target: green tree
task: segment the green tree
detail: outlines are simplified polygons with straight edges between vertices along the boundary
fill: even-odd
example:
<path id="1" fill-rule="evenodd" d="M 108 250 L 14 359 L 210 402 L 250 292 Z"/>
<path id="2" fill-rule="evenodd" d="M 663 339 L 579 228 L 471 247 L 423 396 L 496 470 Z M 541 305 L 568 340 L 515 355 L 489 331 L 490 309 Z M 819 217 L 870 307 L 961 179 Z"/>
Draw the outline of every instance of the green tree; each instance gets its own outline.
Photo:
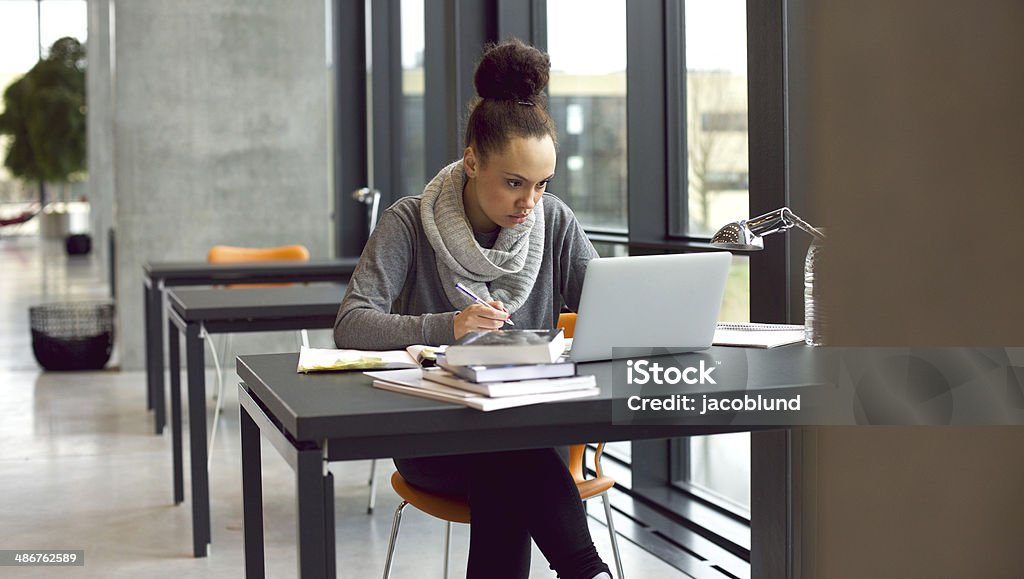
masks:
<path id="1" fill-rule="evenodd" d="M 31 70 L 8 86 L 3 95 L 5 110 L 0 116 L 0 134 L 12 135 L 12 142 L 4 163 L 15 177 L 40 183 L 40 203 L 46 203 L 45 182 L 67 183 L 86 168 L 85 49 L 78 40 L 65 36 L 54 43 L 47 58 L 39 60 Z"/>

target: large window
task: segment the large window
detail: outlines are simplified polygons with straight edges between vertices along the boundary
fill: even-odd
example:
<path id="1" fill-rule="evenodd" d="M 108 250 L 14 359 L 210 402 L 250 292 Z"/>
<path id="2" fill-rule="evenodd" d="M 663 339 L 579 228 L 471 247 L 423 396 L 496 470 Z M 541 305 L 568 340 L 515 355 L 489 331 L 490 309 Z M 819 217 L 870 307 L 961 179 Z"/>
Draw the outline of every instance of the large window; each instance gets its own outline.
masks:
<path id="1" fill-rule="evenodd" d="M 627 226 L 627 164 L 625 0 L 547 0 L 547 41 L 552 67 L 550 83 L 550 111 L 558 127 L 559 151 L 555 176 L 549 189 L 567 202 L 587 229 L 625 233 Z"/>

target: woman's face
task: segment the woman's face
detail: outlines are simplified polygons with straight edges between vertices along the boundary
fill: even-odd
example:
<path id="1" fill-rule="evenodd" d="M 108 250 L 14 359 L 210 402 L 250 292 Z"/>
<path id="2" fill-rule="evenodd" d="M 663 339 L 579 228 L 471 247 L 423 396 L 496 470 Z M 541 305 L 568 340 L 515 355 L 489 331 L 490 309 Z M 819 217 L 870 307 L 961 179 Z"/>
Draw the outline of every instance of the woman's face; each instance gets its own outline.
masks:
<path id="1" fill-rule="evenodd" d="M 491 154 L 486 163 L 481 163 L 472 146 L 466 148 L 464 152 L 464 169 L 469 178 L 464 193 L 464 199 L 467 215 L 474 230 L 478 232 L 489 232 L 499 227 L 508 228 L 523 223 L 540 199 L 554 173 L 556 158 L 554 144 L 549 135 L 542 138 L 520 137 L 513 138 L 502 152 Z"/>

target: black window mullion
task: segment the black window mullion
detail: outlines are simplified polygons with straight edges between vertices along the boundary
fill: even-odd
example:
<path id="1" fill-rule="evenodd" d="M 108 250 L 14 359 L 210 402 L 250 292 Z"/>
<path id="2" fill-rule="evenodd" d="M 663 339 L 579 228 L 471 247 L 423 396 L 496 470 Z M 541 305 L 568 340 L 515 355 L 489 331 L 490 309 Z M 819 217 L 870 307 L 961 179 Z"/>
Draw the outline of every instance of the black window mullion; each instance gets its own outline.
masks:
<path id="1" fill-rule="evenodd" d="M 333 125 L 334 143 L 334 199 L 335 255 L 343 257 L 355 257 L 360 255 L 366 236 L 366 217 L 365 207 L 352 201 L 351 192 L 366 185 L 368 181 L 367 167 L 366 39 L 364 3 L 335 0 L 332 4 L 333 24 L 333 51 L 335 96 Z"/>
<path id="2" fill-rule="evenodd" d="M 666 135 L 669 120 L 667 112 L 666 45 L 666 2 L 626 2 L 627 51 L 627 105 L 628 231 L 630 243 L 649 243 L 660 242 L 666 239 L 668 204 L 666 192 L 669 188 L 669 154 Z"/>
<path id="3" fill-rule="evenodd" d="M 687 93 L 687 66 L 685 46 L 685 7 L 682 1 L 668 0 L 665 9 L 666 97 L 666 134 L 668 185 L 666 191 L 668 207 L 668 235 L 685 236 L 688 222 L 688 154 Z"/>
<path id="4" fill-rule="evenodd" d="M 372 92 L 372 155 L 373 187 L 381 192 L 380 206 L 388 207 L 402 195 L 402 164 L 394 161 L 402 157 L 403 120 L 402 115 L 402 84 L 400 0 L 373 0 L 371 6 Z"/>
<path id="5" fill-rule="evenodd" d="M 788 205 L 785 79 L 784 0 L 748 0 L 747 5 L 749 187 L 749 209 L 751 217 Z M 750 319 L 763 322 L 786 323 L 792 319 L 790 304 L 790 262 L 789 257 L 790 235 L 779 235 L 765 243 L 765 249 L 750 256 Z"/>
<path id="6" fill-rule="evenodd" d="M 546 0 L 497 0 L 497 39 L 501 40 L 514 37 L 529 43 L 541 50 L 546 50 L 547 42 L 546 19 Z"/>
<path id="7" fill-rule="evenodd" d="M 473 72 L 484 45 L 497 39 L 498 7 L 494 0 L 432 0 L 425 2 L 425 93 L 424 97 L 426 121 L 425 132 L 426 167 L 429 174 L 462 156 L 463 124 L 468 105 L 475 94 L 473 83 Z"/>
<path id="8" fill-rule="evenodd" d="M 457 84 L 454 64 L 455 56 L 455 35 L 454 26 L 455 0 L 436 0 L 425 2 L 424 11 L 425 37 L 424 60 L 425 166 L 429 176 L 456 158 L 458 150 L 458 100 L 451 97 Z"/>

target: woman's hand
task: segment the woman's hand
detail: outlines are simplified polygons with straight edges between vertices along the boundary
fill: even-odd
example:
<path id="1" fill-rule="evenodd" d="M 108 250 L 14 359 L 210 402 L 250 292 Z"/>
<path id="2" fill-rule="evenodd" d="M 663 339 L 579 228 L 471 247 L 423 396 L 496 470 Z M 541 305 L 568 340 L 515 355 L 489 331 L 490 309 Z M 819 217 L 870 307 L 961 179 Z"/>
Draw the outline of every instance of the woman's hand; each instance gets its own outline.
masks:
<path id="1" fill-rule="evenodd" d="M 509 315 L 500 301 L 489 301 L 490 307 L 479 304 L 473 304 L 458 313 L 454 319 L 454 336 L 456 340 L 460 338 L 468 332 L 496 330 L 502 328 Z"/>

